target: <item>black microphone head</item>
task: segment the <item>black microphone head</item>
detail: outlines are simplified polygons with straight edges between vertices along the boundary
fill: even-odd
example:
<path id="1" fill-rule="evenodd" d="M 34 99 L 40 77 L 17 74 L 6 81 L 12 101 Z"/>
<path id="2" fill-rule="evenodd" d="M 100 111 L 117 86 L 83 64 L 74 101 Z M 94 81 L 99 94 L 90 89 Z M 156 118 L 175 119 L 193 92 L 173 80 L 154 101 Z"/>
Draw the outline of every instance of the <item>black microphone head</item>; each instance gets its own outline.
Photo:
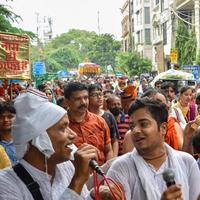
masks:
<path id="1" fill-rule="evenodd" d="M 163 178 L 167 185 L 168 186 L 175 184 L 175 176 L 174 171 L 170 169 L 166 169 L 163 173 L 162 176 L 163 174 Z"/>
<path id="2" fill-rule="evenodd" d="M 94 170 L 95 170 L 98 174 L 103 176 L 104 174 L 103 170 L 101 169 L 97 162 L 93 159 L 91 161 L 90 159 L 89 166 Z"/>

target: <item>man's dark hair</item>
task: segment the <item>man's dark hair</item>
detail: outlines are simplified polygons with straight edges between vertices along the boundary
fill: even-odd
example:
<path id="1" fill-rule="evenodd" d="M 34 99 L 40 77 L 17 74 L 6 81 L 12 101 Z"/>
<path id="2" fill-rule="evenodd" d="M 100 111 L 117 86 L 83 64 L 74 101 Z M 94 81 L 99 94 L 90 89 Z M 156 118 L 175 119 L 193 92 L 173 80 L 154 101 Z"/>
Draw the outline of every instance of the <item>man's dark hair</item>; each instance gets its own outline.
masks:
<path id="1" fill-rule="evenodd" d="M 199 105 L 200 105 L 200 93 L 198 93 L 196 97 L 196 104 Z"/>
<path id="2" fill-rule="evenodd" d="M 157 92 L 157 90 L 153 88 L 151 88 L 147 89 L 142 95 L 141 98 L 146 97 L 150 97 L 150 98 L 154 96 Z"/>
<path id="3" fill-rule="evenodd" d="M 16 114 L 16 110 L 15 110 L 13 102 L 1 102 L 0 105 L 0 114 L 7 112 L 14 113 L 12 114 Z"/>
<path id="4" fill-rule="evenodd" d="M 57 105 L 61 106 L 61 105 L 63 102 L 65 98 L 63 97 L 65 96 L 61 96 L 57 98 L 59 99 L 56 100 Z"/>
<path id="5" fill-rule="evenodd" d="M 102 91 L 103 90 L 100 84 L 96 83 L 94 84 L 89 84 L 88 86 L 88 90 L 89 94 L 94 90 Z"/>
<path id="6" fill-rule="evenodd" d="M 162 80 L 157 80 L 154 84 L 155 87 L 158 85 L 163 83 Z"/>
<path id="7" fill-rule="evenodd" d="M 196 153 L 200 154 L 200 132 L 199 128 L 194 136 L 193 135 L 192 141 L 192 145 Z"/>
<path id="8" fill-rule="evenodd" d="M 43 83 L 37 86 L 38 90 L 42 91 L 43 93 L 44 91 L 46 87 L 47 86 Z"/>
<path id="9" fill-rule="evenodd" d="M 141 108 L 145 108 L 149 111 L 156 122 L 157 122 L 159 128 L 162 123 L 167 122 L 168 118 L 168 111 L 165 105 L 159 101 L 148 97 L 146 97 L 142 98 L 136 99 L 130 107 L 128 113 L 129 117 L 130 116 L 137 110 Z"/>
<path id="10" fill-rule="evenodd" d="M 161 89 L 164 90 L 165 90 L 171 87 L 174 91 L 176 94 L 177 92 L 176 88 L 173 82 L 163 82 L 161 86 Z"/>
<path id="11" fill-rule="evenodd" d="M 72 81 L 68 83 L 64 86 L 64 95 L 66 99 L 69 99 L 73 92 L 87 90 L 88 92 L 88 86 L 86 84 L 76 81 Z"/>

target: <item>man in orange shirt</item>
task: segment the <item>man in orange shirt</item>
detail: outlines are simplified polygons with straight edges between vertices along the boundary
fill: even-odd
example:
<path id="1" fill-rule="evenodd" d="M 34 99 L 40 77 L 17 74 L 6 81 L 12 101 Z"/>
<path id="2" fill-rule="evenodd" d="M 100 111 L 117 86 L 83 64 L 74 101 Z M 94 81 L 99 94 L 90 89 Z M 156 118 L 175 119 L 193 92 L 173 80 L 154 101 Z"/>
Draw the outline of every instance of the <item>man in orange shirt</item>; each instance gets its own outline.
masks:
<path id="1" fill-rule="evenodd" d="M 88 111 L 89 97 L 87 85 L 79 82 L 69 82 L 64 88 L 64 94 L 68 108 L 69 108 L 68 113 L 70 123 L 69 126 L 73 131 L 77 133 L 77 136 L 73 143 L 78 147 L 82 144 L 85 143 L 91 144 L 96 147 L 100 150 L 100 154 L 99 163 L 101 165 L 105 162 L 113 157 L 113 153 L 112 149 L 109 129 L 104 119 L 103 118 Z"/>

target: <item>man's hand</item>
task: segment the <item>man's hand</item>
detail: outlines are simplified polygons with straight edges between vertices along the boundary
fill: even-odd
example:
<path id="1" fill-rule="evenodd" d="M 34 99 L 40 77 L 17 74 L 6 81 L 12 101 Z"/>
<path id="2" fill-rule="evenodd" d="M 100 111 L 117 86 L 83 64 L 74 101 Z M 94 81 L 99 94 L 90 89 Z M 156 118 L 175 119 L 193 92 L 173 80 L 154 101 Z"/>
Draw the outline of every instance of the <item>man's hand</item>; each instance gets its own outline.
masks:
<path id="1" fill-rule="evenodd" d="M 191 139 L 195 132 L 195 129 L 192 128 L 192 126 L 194 123 L 194 121 L 189 121 L 191 122 L 188 122 L 184 130 L 183 135 L 183 144 L 182 151 L 188 152 L 188 153 L 192 154 L 193 152 L 192 146 L 191 143 Z"/>
<path id="2" fill-rule="evenodd" d="M 97 148 L 91 145 L 87 144 L 82 144 L 78 149 L 74 155 L 75 160 L 73 162 L 75 169 L 75 173 L 69 186 L 69 188 L 73 190 L 79 194 L 81 193 L 83 185 L 85 184 L 89 177 L 90 172 L 89 163 L 91 159 L 94 159 L 98 161 L 98 158 L 99 152 Z"/>
<path id="3" fill-rule="evenodd" d="M 112 194 L 108 186 L 106 185 L 102 185 L 101 187 L 100 185 L 99 192 L 100 196 L 100 200 L 115 200 L 115 199 Z M 114 194 L 117 200 L 122 200 L 122 195 L 119 189 L 112 183 L 110 183 L 110 187 L 112 190 L 112 191 Z M 95 199 L 95 197 L 94 190 L 92 190 L 90 194 L 93 199 Z M 120 187 L 122 192 L 124 193 L 124 191 L 122 185 L 118 183 L 118 184 Z"/>
<path id="4" fill-rule="evenodd" d="M 161 200 L 183 200 L 181 189 L 181 186 L 176 184 L 177 185 L 173 185 L 167 188 L 167 189 L 163 194 L 161 198 Z"/>

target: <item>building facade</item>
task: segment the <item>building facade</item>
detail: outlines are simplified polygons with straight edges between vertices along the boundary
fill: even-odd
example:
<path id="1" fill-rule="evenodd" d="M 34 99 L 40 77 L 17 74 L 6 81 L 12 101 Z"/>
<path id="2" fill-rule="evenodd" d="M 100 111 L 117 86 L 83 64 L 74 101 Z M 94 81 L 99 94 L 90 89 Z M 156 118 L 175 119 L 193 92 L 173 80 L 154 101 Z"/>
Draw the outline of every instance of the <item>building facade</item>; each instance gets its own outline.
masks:
<path id="1" fill-rule="evenodd" d="M 135 1 L 126 0 L 124 4 L 122 9 L 123 13 L 122 28 L 123 51 L 128 51 L 131 47 L 135 50 L 140 53 L 141 56 L 149 58 L 152 62 L 153 70 L 160 72 L 170 69 L 172 65 L 170 61 L 170 54 L 171 48 L 175 48 L 176 31 L 178 23 L 178 19 L 184 22 L 188 29 L 191 29 L 195 27 L 198 53 L 200 48 L 200 0 L 133 0 Z M 132 37 L 132 43 L 130 40 Z"/>
<path id="2" fill-rule="evenodd" d="M 134 9 L 133 13 L 134 23 L 134 31 L 133 33 L 135 41 L 135 50 L 143 57 L 145 57 L 151 60 L 152 60 L 152 31 L 151 12 L 151 0 L 135 0 L 134 3 L 133 7 Z"/>
<path id="3" fill-rule="evenodd" d="M 121 9 L 122 16 L 122 20 L 121 24 L 122 28 L 122 50 L 125 52 L 129 51 L 130 47 L 130 36 L 131 32 L 130 27 L 130 15 L 129 10 L 130 10 L 129 6 L 129 2 L 130 1 L 126 0 L 124 4 Z"/>
<path id="4" fill-rule="evenodd" d="M 122 22 L 122 48 L 125 52 L 130 50 L 131 49 L 135 50 L 142 56 L 148 58 L 152 60 L 152 43 L 151 17 L 151 1 L 149 0 L 126 0 L 124 4 L 121 9 L 123 17 Z"/>

